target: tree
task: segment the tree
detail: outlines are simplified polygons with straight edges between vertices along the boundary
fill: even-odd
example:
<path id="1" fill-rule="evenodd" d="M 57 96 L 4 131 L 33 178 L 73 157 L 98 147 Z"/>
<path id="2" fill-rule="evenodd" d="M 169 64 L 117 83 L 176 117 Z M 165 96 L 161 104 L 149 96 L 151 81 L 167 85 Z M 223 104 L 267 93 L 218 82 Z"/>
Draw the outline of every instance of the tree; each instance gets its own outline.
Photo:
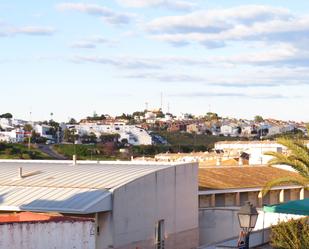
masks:
<path id="1" fill-rule="evenodd" d="M 63 139 L 65 142 L 74 143 L 75 143 L 75 141 L 79 139 L 79 135 L 75 133 L 77 132 L 76 131 L 75 129 L 69 130 L 71 129 L 65 129 L 64 132 Z"/>
<path id="2" fill-rule="evenodd" d="M 95 113 L 94 114 L 92 117 L 90 116 L 87 117 L 87 120 L 92 121 L 105 120 L 106 119 L 105 115 L 101 114 L 103 115 L 99 116 Z"/>
<path id="3" fill-rule="evenodd" d="M 117 133 L 113 134 L 106 133 L 102 133 L 104 134 L 101 134 L 99 140 L 100 138 L 101 143 L 117 142 L 120 137 L 121 136 Z"/>
<path id="4" fill-rule="evenodd" d="M 291 183 L 303 186 L 307 189 L 309 189 L 309 150 L 305 142 L 305 141 L 298 139 L 280 138 L 276 141 L 280 144 L 284 146 L 288 149 L 288 153 L 286 154 L 281 153 L 277 152 L 267 152 L 264 154 L 274 157 L 267 163 L 270 165 L 287 165 L 293 168 L 297 172 L 299 173 L 299 177 L 287 177 L 276 179 L 267 183 L 263 190 L 264 195 L 274 186 L 276 186 L 287 183 Z"/>
<path id="5" fill-rule="evenodd" d="M 303 219 L 292 220 L 285 222 L 281 222 L 271 228 L 270 243 L 274 248 L 291 249 L 304 249 L 309 248 L 309 218 L 301 218 Z"/>
<path id="6" fill-rule="evenodd" d="M 31 132 L 33 129 L 32 125 L 28 124 L 25 124 L 24 127 L 24 131 L 29 132 Z"/>
<path id="7" fill-rule="evenodd" d="M 72 118 L 71 118 L 68 123 L 74 125 L 72 124 L 77 124 L 77 123 L 76 119 Z"/>
<path id="8" fill-rule="evenodd" d="M 254 117 L 254 121 L 258 123 L 260 123 L 264 121 L 263 117 L 259 115 L 257 115 Z"/>
<path id="9" fill-rule="evenodd" d="M 89 143 L 97 143 L 97 137 L 95 133 L 91 132 L 90 131 L 89 138 Z"/>
<path id="10" fill-rule="evenodd" d="M 4 118 L 9 119 L 13 118 L 13 115 L 10 113 L 5 113 L 1 115 L 0 114 L 0 118 Z"/>
<path id="11" fill-rule="evenodd" d="M 157 118 L 164 118 L 165 116 L 165 115 L 161 110 L 157 112 L 156 115 Z"/>
<path id="12" fill-rule="evenodd" d="M 129 120 L 133 119 L 133 116 L 132 115 L 123 113 L 121 116 L 116 116 L 116 119 L 120 119 Z"/>
<path id="13" fill-rule="evenodd" d="M 213 112 L 207 112 L 206 117 L 205 115 L 206 120 L 210 121 L 214 120 L 218 120 L 219 118 L 218 114 Z"/>

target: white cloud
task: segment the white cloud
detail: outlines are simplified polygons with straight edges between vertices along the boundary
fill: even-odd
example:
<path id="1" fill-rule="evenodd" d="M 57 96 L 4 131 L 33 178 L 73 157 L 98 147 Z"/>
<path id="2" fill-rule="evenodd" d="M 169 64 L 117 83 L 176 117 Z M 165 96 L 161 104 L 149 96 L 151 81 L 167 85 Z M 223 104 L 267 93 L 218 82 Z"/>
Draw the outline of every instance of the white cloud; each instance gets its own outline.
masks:
<path id="1" fill-rule="evenodd" d="M 210 48 L 213 48 L 225 46 L 227 42 L 234 41 L 258 41 L 263 40 L 269 41 L 292 42 L 297 43 L 301 40 L 309 41 L 309 16 L 296 16 L 287 9 L 256 5 L 249 5 L 225 9 L 221 9 L 202 11 L 198 11 L 185 15 L 160 17 L 152 21 L 145 25 L 145 30 L 151 34 L 150 37 L 159 40 L 169 42 L 176 45 L 180 44 L 185 45 L 193 42 L 197 42 Z"/>
<path id="2" fill-rule="evenodd" d="M 13 34 L 21 34 L 34 35 L 38 35 L 42 36 L 47 35 L 52 35 L 55 31 L 55 29 L 50 27 L 31 26 L 25 26 L 23 27 L 15 28 L 11 29 L 10 33 Z"/>
<path id="3" fill-rule="evenodd" d="M 91 49 L 96 48 L 96 45 L 93 43 L 85 41 L 78 41 L 73 43 L 69 46 L 72 48 L 84 48 Z"/>
<path id="4" fill-rule="evenodd" d="M 54 34 L 55 33 L 55 29 L 51 27 L 35 26 L 27 26 L 15 27 L 7 25 L 3 25 L 1 28 L 0 33 L 0 37 L 3 36 L 11 36 L 23 34 L 23 35 L 42 36 L 49 36 Z"/>
<path id="5" fill-rule="evenodd" d="M 118 43 L 118 40 L 107 39 L 107 38 L 100 36 L 91 36 L 93 37 L 83 39 L 78 41 L 73 42 L 70 46 L 70 47 L 75 48 L 83 48 L 92 49 L 97 47 L 97 45 L 101 44 L 105 44 L 109 46 L 113 46 Z"/>
<path id="6" fill-rule="evenodd" d="M 156 63 L 150 59 L 144 58 L 135 58 L 123 56 L 121 57 L 112 57 L 90 56 L 84 56 L 78 55 L 71 58 L 72 63 L 73 62 L 78 63 L 96 63 L 100 64 L 116 66 L 116 67 L 130 69 L 157 69 L 163 67 L 157 63 Z"/>
<path id="7" fill-rule="evenodd" d="M 193 3 L 188 1 L 168 0 L 117 0 L 120 4 L 124 5 L 124 6 L 137 8 L 154 7 L 162 7 L 175 10 L 187 11 L 192 9 L 197 5 Z"/>
<path id="8" fill-rule="evenodd" d="M 208 56 L 207 58 L 197 57 L 173 56 L 142 57 L 136 56 L 115 56 L 111 57 L 93 56 L 76 56 L 79 62 L 88 62 L 110 64 L 124 66 L 126 62 L 130 65 L 134 65 L 134 69 L 141 67 L 142 68 L 160 68 L 171 66 L 208 67 L 225 68 L 229 68 L 242 65 L 261 66 L 290 67 L 309 67 L 309 51 L 304 51 L 288 43 L 278 43 L 257 52 L 243 53 L 238 53 L 237 55 L 213 56 Z"/>
<path id="9" fill-rule="evenodd" d="M 176 94 L 171 95 L 169 96 L 194 98 L 199 97 L 203 98 L 208 97 L 213 97 L 217 98 L 220 97 L 227 98 L 225 97 L 232 98 L 240 98 L 259 99 L 261 100 L 266 99 L 284 99 L 299 98 L 302 96 L 295 96 L 279 94 L 272 94 L 268 92 L 264 92 L 251 94 L 250 93 L 230 92 L 188 92 L 190 93 Z"/>
<path id="10" fill-rule="evenodd" d="M 76 11 L 84 13 L 91 15 L 100 17 L 106 22 L 112 24 L 126 24 L 130 22 L 134 17 L 134 15 L 130 13 L 120 13 L 116 12 L 111 9 L 104 6 L 94 4 L 76 3 L 62 3 L 57 5 L 57 9 L 61 11 Z"/>

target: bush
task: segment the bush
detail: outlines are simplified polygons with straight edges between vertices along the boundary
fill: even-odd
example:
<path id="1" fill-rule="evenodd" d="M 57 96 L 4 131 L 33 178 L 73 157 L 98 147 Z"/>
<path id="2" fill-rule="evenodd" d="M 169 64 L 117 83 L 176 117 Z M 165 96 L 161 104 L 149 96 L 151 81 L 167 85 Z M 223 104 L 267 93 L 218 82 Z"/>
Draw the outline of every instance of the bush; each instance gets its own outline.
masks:
<path id="1" fill-rule="evenodd" d="M 281 222 L 277 225 L 271 228 L 271 234 L 270 239 L 271 245 L 276 249 L 309 249 L 309 218 L 302 218 L 304 219 L 293 220 L 286 222 Z"/>

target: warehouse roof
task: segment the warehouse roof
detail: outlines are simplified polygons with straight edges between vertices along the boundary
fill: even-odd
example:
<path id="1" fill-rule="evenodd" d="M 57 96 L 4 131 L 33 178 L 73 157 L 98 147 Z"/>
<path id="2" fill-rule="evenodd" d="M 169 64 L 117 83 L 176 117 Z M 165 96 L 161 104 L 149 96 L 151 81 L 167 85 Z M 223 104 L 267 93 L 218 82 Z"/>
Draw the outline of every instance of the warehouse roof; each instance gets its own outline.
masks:
<path id="1" fill-rule="evenodd" d="M 174 166 L 173 164 L 163 164 L 149 163 L 137 164 L 117 162 L 81 163 L 74 165 L 69 161 L 65 162 L 49 161 L 44 162 L 26 161 L 0 161 L 0 211 L 52 211 L 66 213 L 91 213 L 108 210 L 111 210 L 111 193 L 116 189 L 139 178 L 154 172 Z M 22 177 L 19 177 L 19 167 L 22 171 Z"/>
<path id="2" fill-rule="evenodd" d="M 210 190 L 229 189 L 252 188 L 261 188 L 265 186 L 269 181 L 277 179 L 283 177 L 293 176 L 294 177 L 301 177 L 297 173 L 281 169 L 275 167 L 263 166 L 242 166 L 222 167 L 218 167 L 206 168 L 199 168 L 199 190 Z"/>

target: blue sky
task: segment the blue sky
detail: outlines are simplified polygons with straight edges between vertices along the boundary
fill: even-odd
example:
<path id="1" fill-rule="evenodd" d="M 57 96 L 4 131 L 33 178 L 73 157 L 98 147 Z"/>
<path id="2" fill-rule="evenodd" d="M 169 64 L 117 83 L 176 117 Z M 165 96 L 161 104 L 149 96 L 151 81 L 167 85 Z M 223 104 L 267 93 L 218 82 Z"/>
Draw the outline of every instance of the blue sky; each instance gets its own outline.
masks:
<path id="1" fill-rule="evenodd" d="M 25 1 L 1 0 L 0 5 L 0 61 L 1 103 L 0 112 L 12 112 L 17 117 L 28 119 L 31 111 L 33 119 L 47 119 L 52 111 L 55 119 L 65 121 L 70 117 L 81 118 L 94 112 L 115 114 L 131 112 L 144 109 L 147 101 L 150 108 L 160 107 L 160 94 L 163 93 L 163 111 L 170 105 L 170 111 L 176 114 L 184 113 L 203 114 L 210 110 L 225 116 L 233 116 L 241 118 L 252 118 L 257 114 L 267 117 L 308 121 L 307 108 L 309 104 L 309 1 L 285 1 L 173 0 L 117 0 L 67 1 L 50 0 L 40 1 Z"/>

